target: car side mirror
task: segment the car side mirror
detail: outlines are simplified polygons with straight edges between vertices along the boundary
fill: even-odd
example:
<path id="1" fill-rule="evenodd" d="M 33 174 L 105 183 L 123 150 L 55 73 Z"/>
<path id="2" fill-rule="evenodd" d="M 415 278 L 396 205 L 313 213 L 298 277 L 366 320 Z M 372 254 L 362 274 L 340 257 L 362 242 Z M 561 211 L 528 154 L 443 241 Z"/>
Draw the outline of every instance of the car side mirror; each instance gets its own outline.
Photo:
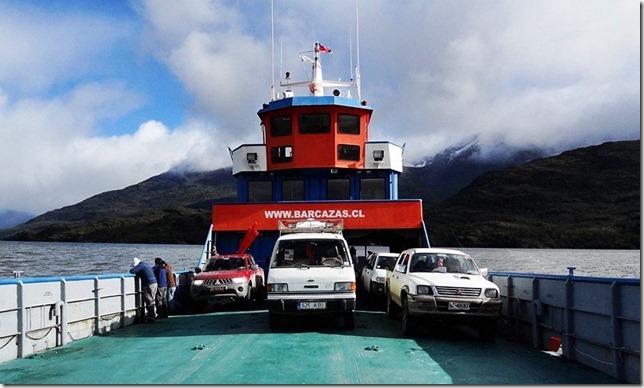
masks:
<path id="1" fill-rule="evenodd" d="M 201 272 L 201 269 L 199 267 L 195 267 L 195 271 L 194 269 L 195 274 L 197 274 Z"/>
<path id="2" fill-rule="evenodd" d="M 482 277 L 483 276 L 487 276 L 488 274 L 488 268 L 483 268 L 479 270 Z"/>
<path id="3" fill-rule="evenodd" d="M 259 265 L 257 264 L 253 264 L 249 267 L 254 270 L 259 268 Z"/>

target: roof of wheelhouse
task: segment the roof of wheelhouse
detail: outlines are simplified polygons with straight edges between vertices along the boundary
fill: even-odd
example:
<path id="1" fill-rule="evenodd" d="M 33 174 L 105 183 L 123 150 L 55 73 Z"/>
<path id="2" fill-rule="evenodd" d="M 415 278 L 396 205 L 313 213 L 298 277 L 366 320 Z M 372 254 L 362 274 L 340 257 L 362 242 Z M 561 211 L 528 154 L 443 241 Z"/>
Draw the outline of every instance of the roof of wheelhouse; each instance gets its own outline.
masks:
<path id="1" fill-rule="evenodd" d="M 258 111 L 258 115 L 279 109 L 298 106 L 312 106 L 329 105 L 342 106 L 369 110 L 373 110 L 372 108 L 355 99 L 351 98 L 336 96 L 294 96 L 275 100 L 263 105 L 263 108 Z"/>

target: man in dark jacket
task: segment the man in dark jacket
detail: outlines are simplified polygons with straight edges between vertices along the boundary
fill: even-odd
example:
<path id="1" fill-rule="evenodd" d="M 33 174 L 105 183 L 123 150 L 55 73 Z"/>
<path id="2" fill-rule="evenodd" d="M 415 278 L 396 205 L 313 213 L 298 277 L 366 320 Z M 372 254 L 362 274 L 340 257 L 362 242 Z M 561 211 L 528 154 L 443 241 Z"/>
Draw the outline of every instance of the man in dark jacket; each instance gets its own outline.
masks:
<path id="1" fill-rule="evenodd" d="M 168 312 L 167 289 L 168 284 L 165 263 L 161 258 L 157 257 L 155 260 L 155 266 L 153 267 L 153 271 L 157 281 L 158 287 L 155 301 L 157 312 L 158 318 L 162 319 L 168 317 Z"/>
<path id="2" fill-rule="evenodd" d="M 141 281 L 144 303 L 147 313 L 144 322 L 154 322 L 156 317 L 155 308 L 155 301 L 158 285 L 157 280 L 151 267 L 146 263 L 135 257 L 133 260 L 132 267 L 129 272 L 135 275 Z"/>

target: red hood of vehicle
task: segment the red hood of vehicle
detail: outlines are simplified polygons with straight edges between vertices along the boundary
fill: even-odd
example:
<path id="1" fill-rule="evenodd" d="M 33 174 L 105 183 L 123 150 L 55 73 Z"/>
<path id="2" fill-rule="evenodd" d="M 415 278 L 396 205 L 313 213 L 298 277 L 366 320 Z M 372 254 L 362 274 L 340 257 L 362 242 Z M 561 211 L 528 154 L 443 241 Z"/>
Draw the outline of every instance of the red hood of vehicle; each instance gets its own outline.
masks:
<path id="1" fill-rule="evenodd" d="M 206 280 L 219 279 L 239 277 L 248 277 L 249 270 L 224 270 L 220 271 L 214 271 L 202 272 L 195 275 L 195 280 Z"/>

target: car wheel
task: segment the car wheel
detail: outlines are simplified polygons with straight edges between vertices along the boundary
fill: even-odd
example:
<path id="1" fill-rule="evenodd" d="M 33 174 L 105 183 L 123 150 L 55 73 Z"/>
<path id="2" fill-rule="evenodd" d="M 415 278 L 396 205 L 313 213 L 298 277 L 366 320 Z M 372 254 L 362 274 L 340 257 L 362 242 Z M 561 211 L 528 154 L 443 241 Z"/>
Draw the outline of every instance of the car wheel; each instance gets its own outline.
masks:
<path id="1" fill-rule="evenodd" d="M 270 313 L 269 311 L 269 325 L 271 329 L 276 329 L 280 327 L 281 323 L 281 316 L 277 315 L 278 314 Z"/>
<path id="2" fill-rule="evenodd" d="M 249 287 L 245 296 L 242 303 L 244 308 L 248 309 L 251 308 L 252 304 L 252 297 L 253 289 L 252 284 L 249 284 Z"/>
<path id="3" fill-rule="evenodd" d="M 345 313 L 344 317 L 344 328 L 346 329 L 351 330 L 355 329 L 355 316 L 354 312 L 348 312 L 350 313 Z"/>
<path id="4" fill-rule="evenodd" d="M 407 298 L 404 298 L 402 304 L 402 320 L 401 318 L 402 333 L 409 336 L 414 334 L 416 329 L 414 317 L 410 315 L 409 309 L 408 302 Z"/>
<path id="5" fill-rule="evenodd" d="M 486 341 L 494 341 L 496 336 L 497 329 L 497 325 L 496 321 L 488 321 L 481 323 L 478 327 L 479 339 Z"/>
<path id="6" fill-rule="evenodd" d="M 260 286 L 256 288 L 256 301 L 261 303 L 265 298 L 265 287 L 261 286 Z"/>
<path id="7" fill-rule="evenodd" d="M 389 294 L 387 294 L 386 309 L 386 314 L 387 318 L 391 319 L 395 319 L 397 315 L 396 312 L 395 304 L 391 298 Z"/>

